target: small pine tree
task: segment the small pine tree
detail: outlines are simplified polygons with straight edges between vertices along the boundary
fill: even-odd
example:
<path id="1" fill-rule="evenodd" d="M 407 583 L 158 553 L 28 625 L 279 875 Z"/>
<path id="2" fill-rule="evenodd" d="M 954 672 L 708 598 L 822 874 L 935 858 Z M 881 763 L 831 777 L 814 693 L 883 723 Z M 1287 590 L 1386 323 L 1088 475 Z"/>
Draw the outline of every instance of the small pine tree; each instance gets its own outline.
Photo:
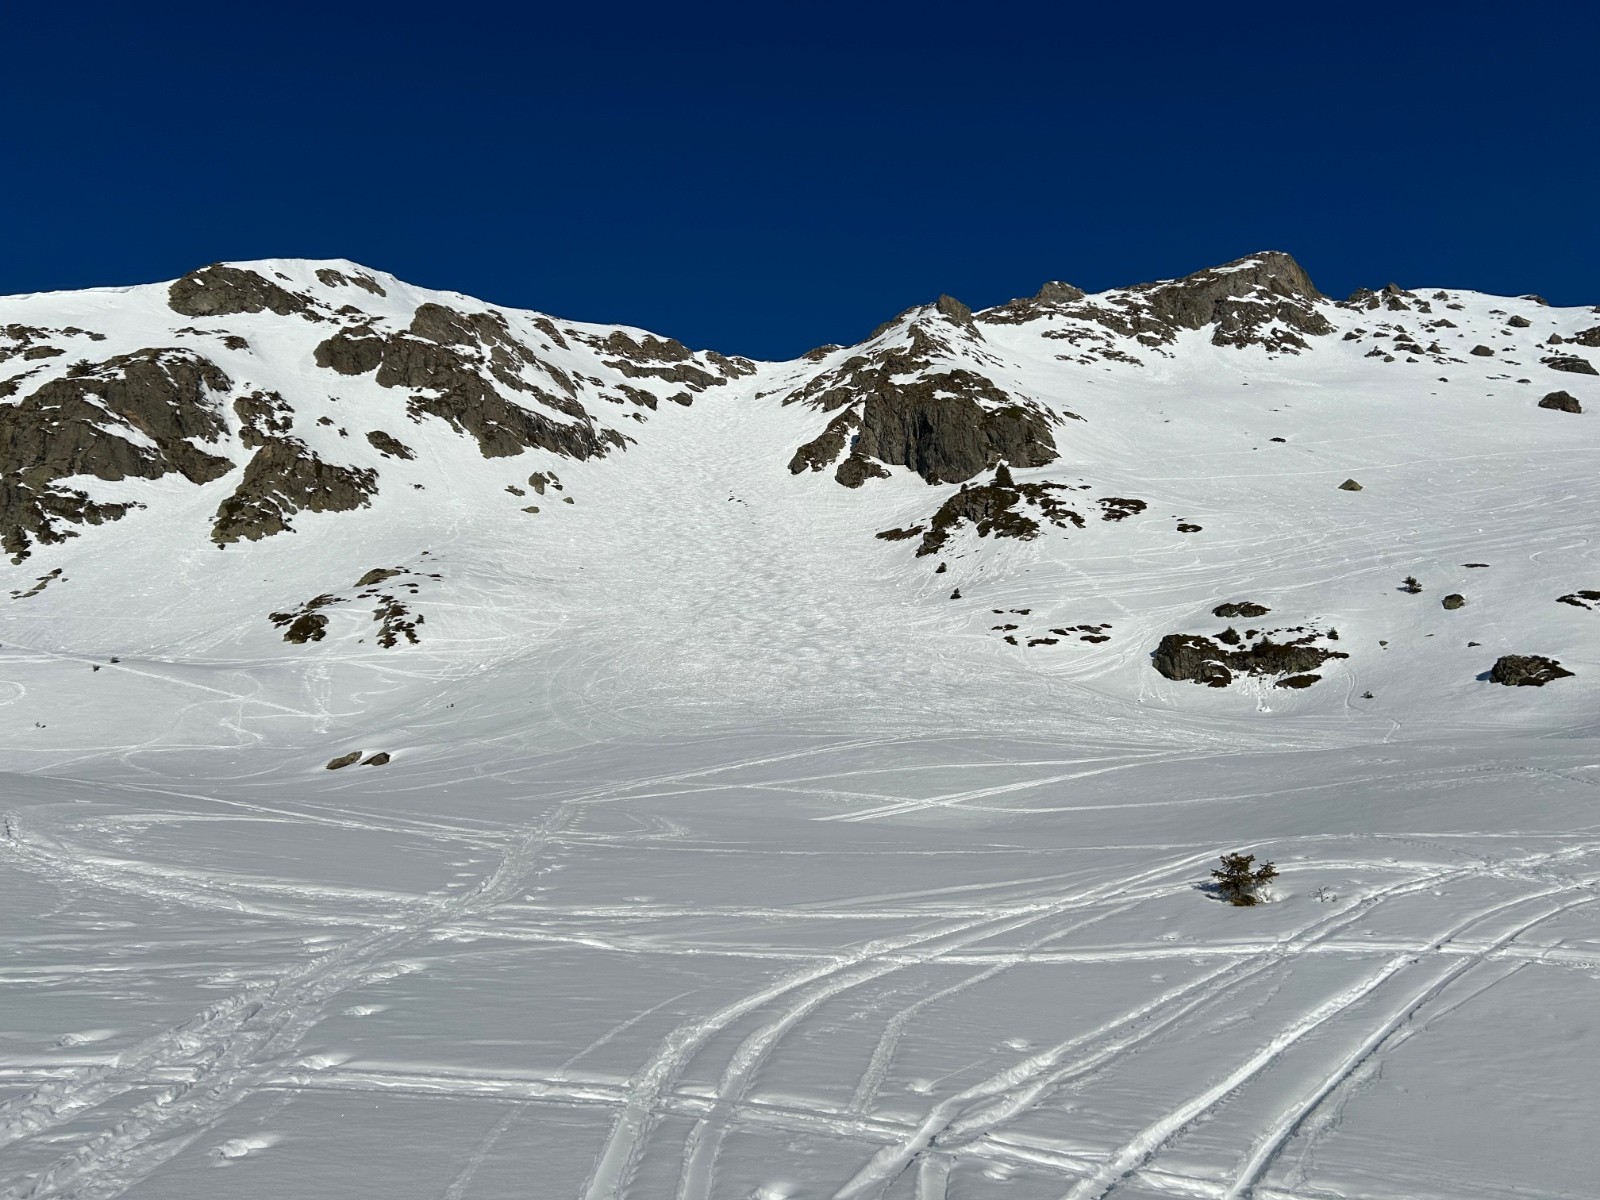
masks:
<path id="1" fill-rule="evenodd" d="M 1258 903 L 1257 890 L 1269 884 L 1278 874 L 1273 864 L 1269 860 L 1258 867 L 1252 867 L 1256 856 L 1240 853 L 1220 855 L 1222 868 L 1211 872 L 1212 877 L 1216 880 L 1216 887 L 1223 897 L 1236 906 L 1252 906 Z"/>
<path id="2" fill-rule="evenodd" d="M 1423 590 L 1419 581 L 1413 576 L 1407 576 L 1403 582 L 1400 590 L 1408 594 L 1418 594 Z"/>

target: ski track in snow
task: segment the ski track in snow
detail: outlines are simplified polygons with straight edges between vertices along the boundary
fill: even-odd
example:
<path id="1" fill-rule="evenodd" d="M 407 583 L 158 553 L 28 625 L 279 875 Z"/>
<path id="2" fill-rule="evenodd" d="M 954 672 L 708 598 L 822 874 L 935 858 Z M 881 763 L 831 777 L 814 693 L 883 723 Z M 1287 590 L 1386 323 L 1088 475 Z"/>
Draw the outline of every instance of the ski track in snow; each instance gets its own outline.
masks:
<path id="1" fill-rule="evenodd" d="M 0 1146 L 27 1142 L 129 1095 L 149 1094 L 45 1168 L 5 1181 L 0 1197 L 114 1196 L 179 1154 L 251 1094 L 278 1089 L 354 1088 L 616 1110 L 611 1131 L 581 1194 L 592 1199 L 627 1196 L 665 1116 L 689 1121 L 676 1197 L 710 1200 L 728 1141 L 748 1127 L 812 1131 L 880 1146 L 833 1194 L 841 1200 L 882 1196 L 910 1168 L 917 1200 L 946 1196 L 958 1163 L 975 1160 L 1076 1178 L 1071 1200 L 1105 1196 L 1125 1181 L 1220 1198 L 1285 1195 L 1261 1184 L 1286 1143 L 1350 1076 L 1468 972 L 1491 960 L 1521 966 L 1588 961 L 1558 949 L 1521 952 L 1517 940 L 1537 925 L 1598 900 L 1594 880 L 1569 871 L 1600 844 L 1587 842 L 1430 870 L 1426 861 L 1325 859 L 1323 867 L 1400 872 L 1399 877 L 1270 940 L 1203 946 L 1052 947 L 1092 927 L 1114 922 L 1146 901 L 1190 891 L 1211 850 L 1184 852 L 1111 883 L 1050 887 L 1050 880 L 1016 881 L 981 903 L 961 899 L 962 889 L 934 888 L 850 908 L 622 905 L 528 906 L 514 898 L 545 851 L 586 845 L 581 815 L 700 780 L 716 795 L 719 775 L 772 768 L 822 751 L 809 748 L 576 791 L 554 802 L 543 822 L 520 835 L 493 870 L 466 893 L 413 895 L 232 879 L 89 853 L 10 816 L 4 852 L 22 870 L 90 891 L 104 889 L 164 904 L 368 930 L 98 1064 L 51 1077 L 0 1104 Z M 641 1012 L 592 1042 L 542 1082 L 475 1075 L 409 1077 L 307 1065 L 284 1076 L 282 1066 L 335 998 L 435 934 L 509 937 L 535 913 L 546 927 L 527 930 L 537 941 L 560 939 L 559 922 L 583 921 L 602 943 L 605 924 L 715 919 L 910 920 L 911 928 L 781 974 L 762 987 L 677 1026 L 631 1076 L 586 1081 L 568 1070 L 581 1055 L 615 1042 L 654 1011 L 682 1003 L 686 993 Z M 953 998 L 1024 963 L 1170 960 L 1219 964 L 1060 1045 L 1030 1053 L 942 1100 L 911 1123 L 872 1111 L 906 1030 Z M 1201 1091 L 1099 1156 L 1006 1143 L 1006 1127 L 1020 1115 L 1166 1038 L 1269 975 L 1311 955 L 1383 959 L 1377 969 L 1281 1029 Z M 941 963 L 977 967 L 958 981 L 876 1014 L 882 1029 L 851 1099 L 835 1109 L 777 1104 L 756 1090 L 774 1051 L 820 1009 L 901 972 Z M 1161 1167 L 1162 1147 L 1314 1034 L 1378 993 L 1398 997 L 1360 1025 L 1345 1051 L 1254 1138 L 1231 1177 L 1209 1181 Z M 1466 880 L 1492 877 L 1524 888 L 1418 943 L 1340 940 L 1373 912 Z M 747 1022 L 710 1094 L 683 1085 L 684 1073 L 703 1051 Z M 513 1109 L 461 1168 L 446 1196 L 458 1200 L 521 1109 Z M 412 821 L 367 822 L 335 817 L 333 826 L 380 834 L 413 833 Z M 650 954 L 717 954 L 719 949 L 651 935 Z M 1472 935 L 1503 911 L 1554 902 L 1503 930 Z M 981 943 L 1027 933 L 1014 950 L 977 952 Z M 483 922 L 500 909 L 526 913 L 508 928 Z M 830 753 L 872 750 L 880 741 L 833 744 Z M 473 832 L 457 843 L 481 846 L 501 840 Z M 177 793 L 202 805 L 212 796 Z M 280 807 L 273 820 L 298 819 Z"/>

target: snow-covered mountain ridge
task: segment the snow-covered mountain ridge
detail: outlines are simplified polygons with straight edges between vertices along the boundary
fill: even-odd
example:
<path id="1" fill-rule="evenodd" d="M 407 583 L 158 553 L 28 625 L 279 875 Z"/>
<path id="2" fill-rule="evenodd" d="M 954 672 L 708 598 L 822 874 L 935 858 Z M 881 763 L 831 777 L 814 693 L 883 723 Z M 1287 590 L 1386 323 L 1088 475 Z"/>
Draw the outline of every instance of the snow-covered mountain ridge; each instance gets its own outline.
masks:
<path id="1" fill-rule="evenodd" d="M 1395 690 L 1431 689 L 1423 720 L 1445 696 L 1483 697 L 1482 675 L 1503 655 L 1545 656 L 1571 668 L 1595 660 L 1594 589 L 1579 537 L 1595 439 L 1583 404 L 1600 402 L 1588 348 L 1600 343 L 1598 313 L 1458 291 L 1385 289 L 1330 302 L 1287 254 L 1266 253 L 1180 279 L 1089 296 L 1065 283 L 979 314 L 948 297 L 902 314 L 863 342 L 773 364 L 699 351 L 636 329 L 578 324 L 420 289 L 349 262 L 274 261 L 206 267 L 170 284 L 0 299 L 0 540 L 10 556 L 6 645 L 81 658 L 249 658 L 275 669 L 322 671 L 421 646 L 448 659 L 562 652 L 560 628 L 596 622 L 674 705 L 710 675 L 759 706 L 833 692 L 808 665 L 816 636 L 847 652 L 867 631 L 905 643 L 879 660 L 910 689 L 965 691 L 936 661 L 1108 697 L 1119 703 L 1212 704 L 1162 675 L 1211 684 L 1252 709 L 1384 712 Z M 717 612 L 738 594 L 739 612 L 713 633 L 685 611 Z M 1246 624 L 1210 612 L 1232 601 L 1268 610 Z M 463 604 L 492 577 L 510 585 L 491 602 Z M 784 589 L 811 595 L 812 619 L 797 620 Z M 1546 544 L 1511 567 L 1504 555 L 1532 536 Z M 1507 522 L 1532 504 L 1548 517 L 1533 528 Z M 1559 692 L 1592 694 L 1582 669 Z M 888 680 L 859 679 L 863 700 Z M 1511 635 L 1508 609 L 1533 627 Z"/>
<path id="2" fill-rule="evenodd" d="M 1593 1195 L 1600 889 L 1600 559 L 1595 550 L 1599 313 L 1450 289 L 1391 287 L 1330 301 L 1288 256 L 1271 252 L 1182 278 L 1088 296 L 1065 282 L 979 313 L 946 296 L 901 314 L 860 342 L 773 364 L 696 350 L 642 330 L 571 322 L 411 286 L 353 262 L 236 262 L 149 286 L 0 300 L 0 1200 L 365 1200 L 1105 1200 L 1586 1200 Z M 1207 873 L 1234 851 L 1276 862 L 1278 876 L 1258 906 L 1223 904 Z"/>

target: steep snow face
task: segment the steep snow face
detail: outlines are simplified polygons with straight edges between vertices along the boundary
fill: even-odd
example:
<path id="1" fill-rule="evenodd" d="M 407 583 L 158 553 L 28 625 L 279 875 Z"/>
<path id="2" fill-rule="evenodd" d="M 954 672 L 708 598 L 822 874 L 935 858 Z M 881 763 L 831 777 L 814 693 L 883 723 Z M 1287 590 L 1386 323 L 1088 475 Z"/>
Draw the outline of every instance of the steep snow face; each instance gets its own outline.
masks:
<path id="1" fill-rule="evenodd" d="M 1589 1020 L 1600 957 L 1594 817 L 1600 578 L 1591 517 L 1600 462 L 1600 313 L 1454 290 L 1383 288 L 1334 302 L 1275 251 L 1181 278 L 1088 296 L 1066 283 L 976 314 L 949 297 L 900 315 L 859 344 L 758 364 L 624 327 L 585 325 L 418 288 L 349 261 L 219 264 L 155 286 L 0 299 L 0 864 L 0 947 L 0 1197 L 496 1196 L 527 1193 L 588 1199 L 1042 1198 L 1585 1196 L 1595 1173 Z M 1201 888 L 1219 854 L 1272 858 L 1281 873 L 1264 905 L 1234 909 Z"/>

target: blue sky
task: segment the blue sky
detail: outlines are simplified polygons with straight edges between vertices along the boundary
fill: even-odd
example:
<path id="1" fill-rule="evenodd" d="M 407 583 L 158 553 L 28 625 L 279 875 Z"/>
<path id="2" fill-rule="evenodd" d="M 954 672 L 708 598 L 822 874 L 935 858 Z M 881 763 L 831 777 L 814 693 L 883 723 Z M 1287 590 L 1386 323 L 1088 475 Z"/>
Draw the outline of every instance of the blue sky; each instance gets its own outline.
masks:
<path id="1" fill-rule="evenodd" d="M 1268 247 L 1291 251 L 1330 295 L 1388 282 L 1541 293 L 1557 303 L 1600 303 L 1600 108 L 1593 85 L 1600 21 L 1592 4 L 1113 5 L 572 5 L 38 4 L 6 14 L 0 104 L 8 125 L 0 173 L 0 293 L 152 281 L 219 259 L 346 256 L 418 282 L 573 318 L 636 324 L 722 351 L 783 358 L 824 342 L 853 342 L 899 310 L 946 292 L 983 307 L 1061 277 L 1091 290 L 1186 272 Z"/>

